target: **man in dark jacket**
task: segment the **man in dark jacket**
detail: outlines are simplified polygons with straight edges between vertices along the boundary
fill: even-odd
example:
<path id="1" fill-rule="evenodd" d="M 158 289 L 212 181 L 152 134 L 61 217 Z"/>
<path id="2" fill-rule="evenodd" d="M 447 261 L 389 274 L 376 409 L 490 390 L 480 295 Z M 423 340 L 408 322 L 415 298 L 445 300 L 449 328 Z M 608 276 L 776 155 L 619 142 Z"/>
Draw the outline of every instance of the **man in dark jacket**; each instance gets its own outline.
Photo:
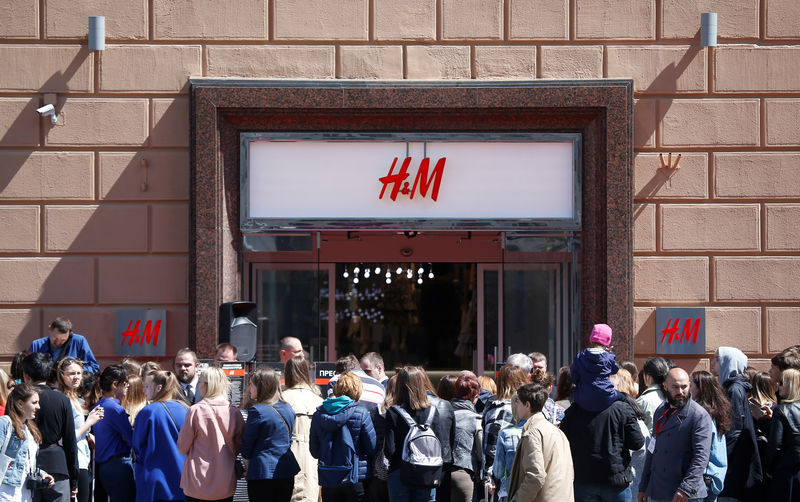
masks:
<path id="1" fill-rule="evenodd" d="M 55 502 L 67 502 L 77 493 L 78 467 L 76 437 L 71 403 L 65 395 L 48 387 L 45 383 L 52 369 L 52 360 L 49 354 L 41 353 L 31 353 L 23 359 L 23 374 L 26 382 L 36 387 L 39 392 L 40 409 L 36 415 L 35 422 L 42 435 L 42 441 L 37 457 L 37 466 L 53 476 L 55 480 L 54 488 L 61 495 Z"/>
<path id="2" fill-rule="evenodd" d="M 654 413 L 653 438 L 648 445 L 645 463 L 641 478 L 637 500 L 643 502 L 649 497 L 650 501 L 671 500 L 675 502 L 685 502 L 689 500 L 702 500 L 707 496 L 708 492 L 703 476 L 710 457 L 713 422 L 709 415 L 703 407 L 691 399 L 689 388 L 690 383 L 688 374 L 682 368 L 672 368 L 663 384 L 667 401 L 658 407 Z"/>
<path id="3" fill-rule="evenodd" d="M 731 347 L 719 347 L 711 361 L 711 368 L 726 392 L 731 404 L 731 425 L 726 437 L 728 464 L 723 490 L 719 495 L 720 499 L 727 498 L 735 500 L 748 500 L 754 497 L 758 498 L 757 493 L 763 478 L 761 462 L 758 449 L 754 422 L 748 399 L 748 393 L 752 387 L 744 373 L 749 360 L 739 349 Z"/>
<path id="4" fill-rule="evenodd" d="M 592 496 L 591 500 L 618 500 L 620 495 L 630 492 L 630 484 L 634 478 L 631 466 L 630 450 L 638 450 L 644 445 L 644 439 L 631 402 L 619 400 L 600 412 L 589 411 L 574 402 L 565 412 L 560 428 L 568 439 L 573 460 L 575 499 L 582 500 L 586 496 Z"/>

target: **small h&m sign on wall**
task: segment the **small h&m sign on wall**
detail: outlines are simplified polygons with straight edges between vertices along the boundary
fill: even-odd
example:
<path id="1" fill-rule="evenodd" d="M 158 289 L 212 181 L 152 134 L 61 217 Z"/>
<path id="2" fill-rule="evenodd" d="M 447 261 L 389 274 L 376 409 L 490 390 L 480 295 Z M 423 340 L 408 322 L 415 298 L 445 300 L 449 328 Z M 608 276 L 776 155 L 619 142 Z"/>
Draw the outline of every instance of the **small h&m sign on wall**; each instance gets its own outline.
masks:
<path id="1" fill-rule="evenodd" d="M 657 307 L 656 312 L 656 354 L 704 354 L 706 345 L 705 336 L 705 308 L 665 307 Z"/>
<path id="2" fill-rule="evenodd" d="M 116 317 L 116 355 L 136 357 L 141 356 L 166 356 L 166 309 L 118 309 Z"/>

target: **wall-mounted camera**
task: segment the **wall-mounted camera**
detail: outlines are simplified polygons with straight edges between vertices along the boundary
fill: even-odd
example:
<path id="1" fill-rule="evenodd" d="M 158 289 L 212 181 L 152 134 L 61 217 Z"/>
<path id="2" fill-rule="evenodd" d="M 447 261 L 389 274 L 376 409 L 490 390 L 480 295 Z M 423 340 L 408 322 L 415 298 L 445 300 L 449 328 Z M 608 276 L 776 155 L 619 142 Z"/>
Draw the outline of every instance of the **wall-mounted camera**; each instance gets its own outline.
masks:
<path id="1" fill-rule="evenodd" d="M 58 118 L 56 114 L 55 109 L 53 104 L 48 104 L 42 107 L 41 107 L 36 110 L 42 117 L 50 116 L 51 122 L 53 125 L 57 124 Z"/>

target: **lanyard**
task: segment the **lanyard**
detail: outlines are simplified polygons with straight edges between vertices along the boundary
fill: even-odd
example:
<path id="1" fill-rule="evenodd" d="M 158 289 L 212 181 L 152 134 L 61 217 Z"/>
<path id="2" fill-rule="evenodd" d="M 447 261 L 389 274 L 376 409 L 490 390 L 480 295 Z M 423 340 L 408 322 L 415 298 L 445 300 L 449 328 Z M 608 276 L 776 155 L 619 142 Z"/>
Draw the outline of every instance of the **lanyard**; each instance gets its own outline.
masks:
<path id="1" fill-rule="evenodd" d="M 656 420 L 654 429 L 656 437 L 660 432 L 663 427 L 668 421 L 678 410 L 678 408 L 674 408 L 671 412 L 669 410 L 665 410 L 660 417 Z M 670 414 L 667 415 L 668 411 Z"/>

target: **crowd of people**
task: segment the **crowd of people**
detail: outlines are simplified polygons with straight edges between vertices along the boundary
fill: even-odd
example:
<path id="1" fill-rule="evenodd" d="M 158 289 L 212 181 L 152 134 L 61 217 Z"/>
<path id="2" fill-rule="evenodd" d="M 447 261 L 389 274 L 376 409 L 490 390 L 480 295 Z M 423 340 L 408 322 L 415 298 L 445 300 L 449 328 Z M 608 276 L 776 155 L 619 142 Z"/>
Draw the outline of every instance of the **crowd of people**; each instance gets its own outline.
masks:
<path id="1" fill-rule="evenodd" d="M 404 365 L 387 377 L 382 357 L 376 353 L 340 358 L 328 388 L 320 389 L 310 378 L 311 361 L 296 338 L 281 339 L 280 357 L 284 371 L 263 367 L 249 374 L 247 392 L 240 407 L 231 404 L 229 378 L 215 365 L 199 371 L 197 355 L 188 348 L 178 351 L 168 371 L 155 362 L 140 363 L 129 359 L 101 369 L 76 356 L 77 348 L 91 355 L 84 338 L 73 335 L 69 321 L 59 319 L 49 327 L 64 340 L 35 341 L 30 350 L 17 355 L 0 393 L 6 416 L 0 419 L 0 502 L 111 500 L 115 502 L 190 501 L 231 501 L 244 485 L 249 500 L 290 501 L 488 502 L 569 501 L 800 500 L 800 345 L 789 347 L 772 358 L 769 373 L 749 368 L 747 357 L 735 347 L 718 347 L 711 359 L 710 371 L 688 373 L 666 357 L 649 357 L 640 368 L 630 361 L 617 362 L 611 346 L 612 328 L 595 324 L 586 346 L 570 365 L 550 374 L 543 353 L 512 354 L 493 378 L 466 370 L 443 376 L 435 388 L 423 366 Z M 236 347 L 220 344 L 216 360 L 236 360 Z"/>

